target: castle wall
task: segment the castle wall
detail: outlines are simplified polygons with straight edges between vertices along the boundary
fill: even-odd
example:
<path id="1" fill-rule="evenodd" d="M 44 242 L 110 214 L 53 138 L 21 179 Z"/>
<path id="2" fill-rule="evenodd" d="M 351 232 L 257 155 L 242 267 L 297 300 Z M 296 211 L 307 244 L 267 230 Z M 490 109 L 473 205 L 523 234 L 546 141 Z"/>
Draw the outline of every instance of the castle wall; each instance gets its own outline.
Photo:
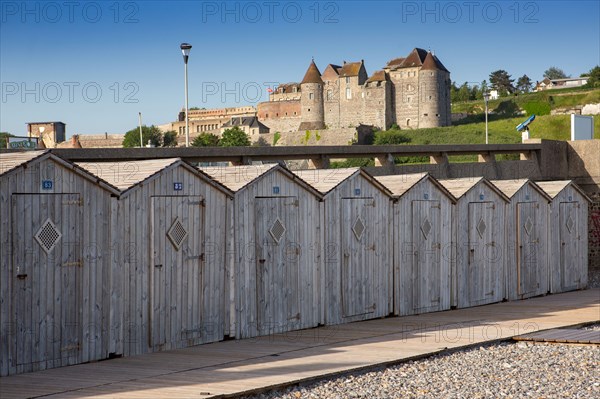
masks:
<path id="1" fill-rule="evenodd" d="M 419 68 L 404 68 L 397 71 L 391 71 L 390 76 L 395 87 L 395 105 L 396 123 L 403 129 L 413 129 L 419 127 Z"/>
<path id="2" fill-rule="evenodd" d="M 362 109 L 362 124 L 369 125 L 375 126 L 381 129 L 385 129 L 391 125 L 390 118 L 390 102 L 391 86 L 389 82 L 382 81 L 384 82 L 372 82 L 366 83 L 363 90 L 364 94 Z"/>
<path id="3" fill-rule="evenodd" d="M 272 133 L 277 132 L 290 132 L 297 131 L 301 122 L 301 107 L 299 99 L 287 101 L 264 102 L 258 104 L 258 117 L 261 122 L 268 127 Z"/>
<path id="4" fill-rule="evenodd" d="M 340 88 L 339 79 L 331 80 L 325 81 L 324 92 L 324 117 L 325 125 L 329 128 L 336 128 L 340 127 L 340 118 L 341 114 L 340 101 Z"/>
<path id="5" fill-rule="evenodd" d="M 340 127 L 347 127 L 356 126 L 361 123 L 363 111 L 363 88 L 359 83 L 359 76 L 352 76 L 350 77 L 343 77 L 339 79 L 340 83 Z"/>

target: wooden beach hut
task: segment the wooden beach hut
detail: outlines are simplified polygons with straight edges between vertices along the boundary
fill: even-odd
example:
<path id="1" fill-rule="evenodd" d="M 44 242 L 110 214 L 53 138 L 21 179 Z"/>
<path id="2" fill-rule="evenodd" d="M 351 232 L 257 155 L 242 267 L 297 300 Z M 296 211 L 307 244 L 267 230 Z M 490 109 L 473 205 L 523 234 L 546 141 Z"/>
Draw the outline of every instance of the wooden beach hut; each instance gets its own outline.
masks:
<path id="1" fill-rule="evenodd" d="M 116 337 L 111 328 L 111 300 L 115 266 L 112 252 L 118 240 L 109 227 L 115 215 L 117 190 L 109 185 L 69 163 L 45 151 L 0 153 L 0 376 L 57 367 L 107 358 L 116 351 Z"/>
<path id="2" fill-rule="evenodd" d="M 346 168 L 344 169 L 322 169 L 293 171 L 297 175 L 316 189 L 323 195 L 324 227 L 324 270 L 321 289 L 323 301 L 324 324 L 338 324 L 386 316 L 393 312 L 392 281 L 392 251 L 390 207 L 390 192 L 385 187 L 359 168 Z"/>
<path id="3" fill-rule="evenodd" d="M 201 168 L 205 173 L 234 192 L 233 207 L 233 231 L 230 238 L 234 244 L 234 258 L 230 266 L 229 275 L 233 278 L 230 293 L 234 310 L 231 314 L 232 335 L 242 338 L 283 332 L 318 326 L 320 318 L 320 297 L 319 282 L 322 260 L 320 246 L 321 242 L 322 220 L 320 209 L 321 194 L 311 186 L 283 167 L 275 164 L 228 167 L 217 167 Z"/>
<path id="4" fill-rule="evenodd" d="M 549 255 L 550 293 L 556 293 L 586 288 L 588 280 L 588 209 L 590 200 L 584 192 L 571 180 L 564 181 L 549 181 L 536 183 L 551 197 L 548 227 Z"/>
<path id="5" fill-rule="evenodd" d="M 533 182 L 527 179 L 518 179 L 514 180 L 495 180 L 491 182 L 511 200 L 507 206 L 505 222 L 507 243 L 506 250 L 506 299 L 515 300 L 546 294 L 548 290 L 548 203 L 552 200 L 542 189 Z"/>
<path id="6" fill-rule="evenodd" d="M 435 178 L 426 173 L 401 175 L 381 176 L 375 178 L 391 191 L 394 197 L 393 212 L 394 282 L 394 312 L 398 315 L 409 315 L 450 309 L 451 301 L 452 219 L 452 209 L 454 198 Z"/>
<path id="7" fill-rule="evenodd" d="M 114 225 L 120 237 L 118 259 L 120 282 L 115 288 L 114 300 L 115 324 L 112 328 L 120 334 L 120 352 L 127 356 L 148 352 L 184 347 L 222 340 L 226 332 L 228 319 L 225 298 L 225 276 L 227 225 L 227 209 L 230 192 L 183 161 L 173 158 L 123 162 L 77 163 L 80 167 L 107 181 L 119 190 L 118 212 Z"/>
<path id="8" fill-rule="evenodd" d="M 506 244 L 504 223 L 506 205 L 509 201 L 508 197 L 486 179 L 481 177 L 439 180 L 439 182 L 456 198 L 453 217 L 453 233 L 456 249 L 454 258 L 453 277 L 453 305 L 462 308 L 486 304 L 501 301 L 504 297 L 505 264 L 506 260 L 505 251 Z"/>

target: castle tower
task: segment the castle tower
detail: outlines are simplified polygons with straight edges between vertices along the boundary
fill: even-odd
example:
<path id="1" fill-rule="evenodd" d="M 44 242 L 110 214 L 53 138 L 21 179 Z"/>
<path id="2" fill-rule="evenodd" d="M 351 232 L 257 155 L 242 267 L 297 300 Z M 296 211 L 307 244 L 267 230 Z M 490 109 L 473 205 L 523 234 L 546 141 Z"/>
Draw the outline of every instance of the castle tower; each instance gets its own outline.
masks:
<path id="1" fill-rule="evenodd" d="M 313 59 L 301 83 L 301 122 L 299 130 L 307 130 L 324 129 L 325 126 L 324 121 L 323 83 L 321 78 L 321 74 Z"/>
<path id="2" fill-rule="evenodd" d="M 426 56 L 419 72 L 419 128 L 426 128 L 444 126 L 450 125 L 450 89 L 449 72 L 434 54 L 429 51 Z"/>

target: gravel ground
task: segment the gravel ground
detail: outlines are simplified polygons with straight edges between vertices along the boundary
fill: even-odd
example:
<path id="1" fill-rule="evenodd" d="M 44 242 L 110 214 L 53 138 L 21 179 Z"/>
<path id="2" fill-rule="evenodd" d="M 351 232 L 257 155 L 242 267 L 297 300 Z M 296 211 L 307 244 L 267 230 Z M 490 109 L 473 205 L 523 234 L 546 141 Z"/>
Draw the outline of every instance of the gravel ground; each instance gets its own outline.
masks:
<path id="1" fill-rule="evenodd" d="M 595 269 L 593 270 L 589 270 L 588 275 L 588 284 L 589 288 L 600 288 L 600 269 Z"/>
<path id="2" fill-rule="evenodd" d="M 600 346 L 537 344 L 520 342 L 489 345 L 444 355 L 438 355 L 418 361 L 412 361 L 396 366 L 369 372 L 350 374 L 304 386 L 298 386 L 245 398 L 325 398 L 329 399 L 364 398 L 374 399 L 385 398 L 507 398 L 600 398 Z"/>

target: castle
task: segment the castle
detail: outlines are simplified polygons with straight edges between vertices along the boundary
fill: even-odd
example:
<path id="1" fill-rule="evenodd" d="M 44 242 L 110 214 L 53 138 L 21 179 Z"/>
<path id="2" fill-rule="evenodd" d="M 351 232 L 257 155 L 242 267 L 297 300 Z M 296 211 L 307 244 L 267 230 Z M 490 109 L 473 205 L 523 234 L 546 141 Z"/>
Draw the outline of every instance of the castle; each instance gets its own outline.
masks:
<path id="1" fill-rule="evenodd" d="M 280 85 L 269 96 L 269 101 L 258 104 L 258 117 L 271 131 L 288 132 L 302 130 L 354 127 L 360 125 L 369 125 L 385 129 L 396 123 L 401 129 L 409 129 L 446 126 L 451 124 L 450 97 L 450 73 L 433 53 L 416 47 L 406 58 L 397 58 L 390 61 L 384 68 L 368 76 L 363 59 L 359 62 L 344 62 L 342 66 L 329 64 L 321 74 L 313 59 L 301 83 L 291 83 Z"/>

